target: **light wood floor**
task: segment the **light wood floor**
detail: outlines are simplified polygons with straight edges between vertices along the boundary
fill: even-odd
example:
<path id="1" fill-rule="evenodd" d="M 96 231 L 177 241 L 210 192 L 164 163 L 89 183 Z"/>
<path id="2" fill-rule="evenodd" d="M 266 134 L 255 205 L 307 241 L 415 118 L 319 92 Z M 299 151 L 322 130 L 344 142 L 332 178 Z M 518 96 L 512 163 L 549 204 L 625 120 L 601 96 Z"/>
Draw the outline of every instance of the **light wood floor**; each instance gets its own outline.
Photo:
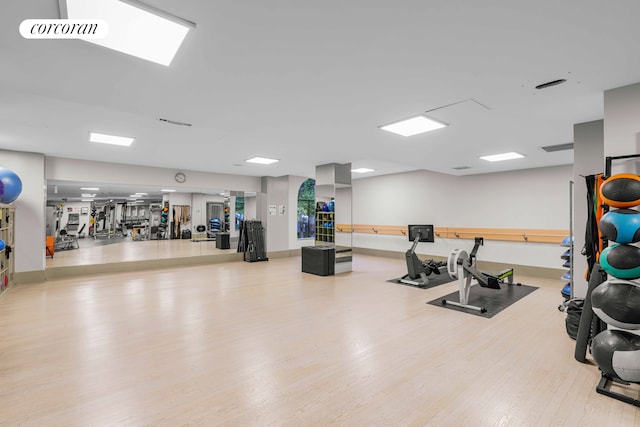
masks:
<path id="1" fill-rule="evenodd" d="M 299 256 L 256 263 L 236 262 L 186 268 L 89 276 L 13 287 L 0 301 L 0 426 L 32 426 L 423 426 L 640 426 L 640 410 L 594 392 L 599 376 L 597 368 L 573 360 L 574 343 L 564 331 L 565 314 L 558 311 L 562 281 L 516 279 L 542 287 L 490 320 L 425 304 L 456 289 L 455 283 L 424 290 L 385 282 L 403 274 L 404 261 L 356 255 L 353 272 L 331 277 L 320 277 L 301 273 Z"/>
<path id="2" fill-rule="evenodd" d="M 194 242 L 190 240 L 153 240 L 133 241 L 130 237 L 113 239 L 118 243 L 107 244 L 103 241 L 98 240 L 97 242 L 90 238 L 78 239 L 79 249 L 55 251 L 54 256 L 46 258 L 46 268 L 73 266 L 82 266 L 111 263 L 189 257 L 235 253 L 237 252 L 237 241 L 232 242 L 230 249 L 217 249 L 215 241 Z"/>

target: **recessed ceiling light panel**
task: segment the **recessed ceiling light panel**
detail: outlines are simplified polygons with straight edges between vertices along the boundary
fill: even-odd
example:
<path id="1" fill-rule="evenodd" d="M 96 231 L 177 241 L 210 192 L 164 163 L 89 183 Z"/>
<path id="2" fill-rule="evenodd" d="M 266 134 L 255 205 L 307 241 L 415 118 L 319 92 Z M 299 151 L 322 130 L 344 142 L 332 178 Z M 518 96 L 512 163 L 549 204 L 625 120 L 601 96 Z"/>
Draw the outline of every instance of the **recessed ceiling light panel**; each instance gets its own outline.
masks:
<path id="1" fill-rule="evenodd" d="M 274 159 L 261 157 L 253 157 L 253 158 L 245 160 L 245 162 L 251 163 L 262 164 L 266 165 L 275 163 L 279 161 L 278 159 Z"/>
<path id="2" fill-rule="evenodd" d="M 134 140 L 134 138 L 128 137 L 124 137 L 111 135 L 98 133 L 94 132 L 90 132 L 90 141 L 92 142 L 109 144 L 123 146 L 130 146 Z"/>
<path id="3" fill-rule="evenodd" d="M 421 115 L 414 117 L 379 127 L 381 129 L 407 137 L 442 128 L 447 126 L 447 124 L 428 117 L 424 115 Z"/>
<path id="4" fill-rule="evenodd" d="M 95 187 L 81 187 L 80 190 L 89 191 L 99 191 L 99 188 Z"/>
<path id="5" fill-rule="evenodd" d="M 375 171 L 374 169 L 366 168 L 359 168 L 355 169 L 350 170 L 355 173 L 367 173 Z"/>
<path id="6" fill-rule="evenodd" d="M 61 16 L 66 19 L 102 19 L 108 23 L 109 31 L 105 37 L 100 39 L 87 39 L 86 41 L 111 49 L 163 65 L 169 66 L 188 32 L 195 24 L 172 15 L 141 2 L 132 0 L 61 0 Z"/>
<path id="7" fill-rule="evenodd" d="M 525 157 L 524 155 L 516 152 L 509 152 L 505 153 L 497 154 L 493 155 L 481 156 L 480 159 L 481 159 L 492 162 L 509 160 L 521 158 Z"/>

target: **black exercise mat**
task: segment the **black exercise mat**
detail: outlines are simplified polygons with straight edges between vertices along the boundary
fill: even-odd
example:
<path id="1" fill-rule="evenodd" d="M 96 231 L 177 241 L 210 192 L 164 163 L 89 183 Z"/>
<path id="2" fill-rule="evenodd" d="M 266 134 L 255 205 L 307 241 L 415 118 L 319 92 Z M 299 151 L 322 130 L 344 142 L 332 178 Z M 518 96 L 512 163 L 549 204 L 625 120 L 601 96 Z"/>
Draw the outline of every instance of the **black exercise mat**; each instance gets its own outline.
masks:
<path id="1" fill-rule="evenodd" d="M 452 279 L 445 270 L 439 274 L 432 274 L 428 276 L 429 283 L 425 286 L 418 286 L 400 282 L 400 279 L 395 279 L 387 280 L 387 282 L 424 289 L 427 289 L 454 281 L 457 279 Z"/>
<path id="2" fill-rule="evenodd" d="M 484 307 L 487 311 L 483 313 L 476 310 L 459 307 L 452 305 L 443 305 L 441 300 L 445 299 L 449 301 L 459 302 L 459 294 L 457 291 L 430 301 L 426 303 L 432 305 L 475 315 L 487 318 L 491 318 L 514 303 L 536 290 L 538 287 L 526 285 L 514 285 L 502 284 L 500 289 L 496 289 L 484 288 L 478 285 L 471 286 L 468 304 L 475 306 Z"/>

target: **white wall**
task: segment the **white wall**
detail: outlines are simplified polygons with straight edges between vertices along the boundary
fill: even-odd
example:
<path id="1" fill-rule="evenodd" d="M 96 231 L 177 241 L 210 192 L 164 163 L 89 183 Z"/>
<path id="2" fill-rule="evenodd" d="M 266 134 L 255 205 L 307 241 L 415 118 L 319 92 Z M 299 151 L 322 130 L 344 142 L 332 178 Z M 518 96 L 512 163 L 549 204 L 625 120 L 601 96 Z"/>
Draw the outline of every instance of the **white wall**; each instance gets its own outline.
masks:
<path id="1" fill-rule="evenodd" d="M 290 191 L 289 178 L 288 176 L 274 178 L 272 177 L 266 177 L 267 185 L 267 209 L 266 224 L 263 220 L 263 226 L 266 231 L 266 248 L 268 252 L 284 251 L 290 249 L 290 233 L 295 232 L 295 226 L 292 227 L 289 218 L 291 217 L 290 210 L 290 202 L 293 190 Z M 269 206 L 275 206 L 276 210 L 275 215 L 268 215 Z M 280 205 L 285 207 L 285 215 L 280 215 L 279 209 Z"/>
<path id="2" fill-rule="evenodd" d="M 587 202 L 587 189 L 584 177 L 604 172 L 604 149 L 603 120 L 574 125 L 574 180 L 575 184 L 574 195 L 574 233 L 573 282 L 573 297 L 585 298 L 588 284 L 584 276 L 588 264 L 585 256 L 580 254 L 585 243 L 585 234 L 588 215 Z"/>
<path id="3" fill-rule="evenodd" d="M 133 184 L 163 186 L 180 190 L 180 188 L 190 189 L 189 192 L 195 192 L 193 188 L 205 190 L 214 189 L 260 192 L 261 187 L 259 177 L 190 171 L 183 171 L 187 176 L 186 182 L 182 184 L 175 182 L 174 175 L 179 171 L 172 169 L 151 167 L 81 160 L 53 157 L 46 157 L 46 179 L 88 182 L 100 182 L 118 184 Z"/>
<path id="4" fill-rule="evenodd" d="M 256 217 L 257 207 L 256 198 L 255 196 L 251 196 L 249 197 L 245 196 L 245 219 L 248 220 L 256 220 L 257 216 Z"/>
<path id="5" fill-rule="evenodd" d="M 569 229 L 569 182 L 573 177 L 572 165 L 500 173 L 459 177 L 427 171 L 422 171 L 353 180 L 353 224 L 397 225 L 426 223 L 441 227 L 560 229 Z M 554 268 L 561 268 L 563 248 L 552 244 L 487 241 L 478 254 L 479 260 Z M 363 234 L 354 234 L 354 247 L 360 247 L 405 252 L 410 245 L 406 237 Z M 422 243 L 418 248 L 419 253 L 446 257 L 455 248 L 470 250 L 474 244 L 469 240 L 438 239 L 432 244 Z"/>
<path id="6" fill-rule="evenodd" d="M 604 92 L 604 156 L 620 156 L 636 154 L 640 153 L 640 116 L 640 83 L 609 90 Z M 620 173 L 624 172 L 639 173 L 638 160 L 616 161 L 613 165 L 613 173 Z M 604 172 L 604 158 L 602 163 Z"/>
<path id="7" fill-rule="evenodd" d="M 22 191 L 18 199 L 13 203 L 16 207 L 16 230 L 15 239 L 16 245 L 14 254 L 15 258 L 15 271 L 19 273 L 30 271 L 44 271 L 45 265 L 45 224 L 46 184 L 44 170 L 45 159 L 42 154 L 20 152 L 0 150 L 0 166 L 10 169 L 18 175 L 22 182 Z"/>

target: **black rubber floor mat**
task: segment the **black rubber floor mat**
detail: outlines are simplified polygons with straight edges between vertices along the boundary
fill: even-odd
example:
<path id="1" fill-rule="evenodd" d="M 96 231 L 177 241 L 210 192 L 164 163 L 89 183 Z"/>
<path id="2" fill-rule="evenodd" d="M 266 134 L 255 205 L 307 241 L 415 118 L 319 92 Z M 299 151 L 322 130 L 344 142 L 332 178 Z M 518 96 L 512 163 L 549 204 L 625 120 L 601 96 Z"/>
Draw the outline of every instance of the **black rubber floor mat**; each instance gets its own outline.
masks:
<path id="1" fill-rule="evenodd" d="M 442 301 L 445 300 L 459 302 L 459 293 L 455 292 L 433 300 L 428 302 L 428 304 L 475 315 L 487 318 L 491 318 L 506 308 L 538 289 L 537 287 L 526 285 L 514 285 L 502 284 L 500 289 L 483 288 L 478 285 L 473 285 L 470 290 L 469 299 L 468 304 L 485 308 L 486 312 L 481 312 L 476 310 L 454 306 L 449 304 L 443 305 Z"/>

